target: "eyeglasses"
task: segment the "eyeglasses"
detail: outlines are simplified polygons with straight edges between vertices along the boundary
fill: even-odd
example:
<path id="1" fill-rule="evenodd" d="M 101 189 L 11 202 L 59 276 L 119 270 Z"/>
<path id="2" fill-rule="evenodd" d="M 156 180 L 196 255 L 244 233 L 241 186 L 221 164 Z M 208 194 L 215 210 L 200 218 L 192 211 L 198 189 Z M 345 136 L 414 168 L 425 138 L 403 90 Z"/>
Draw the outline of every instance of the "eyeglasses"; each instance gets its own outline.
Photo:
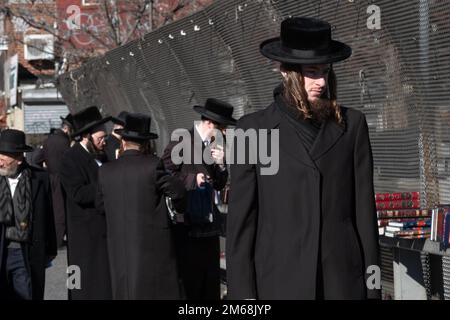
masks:
<path id="1" fill-rule="evenodd" d="M 104 136 L 96 137 L 92 136 L 92 139 L 98 142 L 101 142 L 105 140 L 106 139 L 106 135 L 102 135 Z"/>

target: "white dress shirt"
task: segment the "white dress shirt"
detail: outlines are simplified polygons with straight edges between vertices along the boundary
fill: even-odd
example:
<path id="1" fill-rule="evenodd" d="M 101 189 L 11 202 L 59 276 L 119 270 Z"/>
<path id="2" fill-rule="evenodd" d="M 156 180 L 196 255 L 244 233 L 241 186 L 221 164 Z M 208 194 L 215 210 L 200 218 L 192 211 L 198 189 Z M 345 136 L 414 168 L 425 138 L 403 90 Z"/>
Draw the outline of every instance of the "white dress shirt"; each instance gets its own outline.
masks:
<path id="1" fill-rule="evenodd" d="M 8 180 L 10 187 L 12 197 L 14 197 L 14 195 L 17 185 L 19 181 L 19 179 L 22 173 L 20 173 L 17 178 L 8 178 Z"/>
<path id="2" fill-rule="evenodd" d="M 210 140 L 206 137 L 208 136 L 203 135 L 199 129 L 197 125 L 195 125 L 195 128 L 200 137 L 201 138 L 204 145 L 207 146 L 210 144 Z"/>

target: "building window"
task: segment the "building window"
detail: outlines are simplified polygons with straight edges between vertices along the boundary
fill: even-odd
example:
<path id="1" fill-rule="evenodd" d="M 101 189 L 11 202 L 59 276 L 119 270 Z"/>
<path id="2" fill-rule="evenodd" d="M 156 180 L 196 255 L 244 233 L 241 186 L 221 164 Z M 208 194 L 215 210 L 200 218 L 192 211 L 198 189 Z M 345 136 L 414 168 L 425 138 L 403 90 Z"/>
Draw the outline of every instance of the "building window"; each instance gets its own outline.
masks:
<path id="1" fill-rule="evenodd" d="M 25 56 L 25 60 L 54 60 L 54 39 L 53 35 L 45 34 L 34 34 L 32 35 L 26 35 L 24 39 L 25 44 L 24 48 Z"/>

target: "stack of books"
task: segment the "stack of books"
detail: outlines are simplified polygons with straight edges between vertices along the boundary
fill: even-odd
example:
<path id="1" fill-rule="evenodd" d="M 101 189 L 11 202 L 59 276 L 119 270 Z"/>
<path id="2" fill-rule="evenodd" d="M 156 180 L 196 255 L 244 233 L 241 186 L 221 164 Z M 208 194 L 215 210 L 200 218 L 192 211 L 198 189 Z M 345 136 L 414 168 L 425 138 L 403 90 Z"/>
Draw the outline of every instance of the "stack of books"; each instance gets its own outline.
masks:
<path id="1" fill-rule="evenodd" d="M 376 203 L 379 234 L 390 237 L 413 239 L 418 238 L 429 238 L 431 233 L 431 219 L 433 210 L 429 209 L 420 209 L 420 192 L 399 192 L 397 193 L 377 193 L 375 196 Z"/>
<path id="2" fill-rule="evenodd" d="M 420 209 L 420 192 L 404 192 L 402 193 L 398 192 L 396 193 L 378 193 L 375 195 L 376 205 L 376 210 L 385 210 L 406 209 Z"/>
<path id="3" fill-rule="evenodd" d="M 431 229 L 431 218 L 425 218 L 421 219 L 412 219 L 400 221 L 390 221 L 385 228 L 385 236 L 390 237 L 394 237 L 410 239 L 421 238 L 426 238 L 430 237 Z"/>
<path id="4" fill-rule="evenodd" d="M 430 241 L 440 242 L 440 249 L 445 250 L 450 247 L 450 241 L 449 237 L 450 229 L 450 207 L 441 207 L 433 209 L 432 217 L 431 222 L 431 234 Z"/>

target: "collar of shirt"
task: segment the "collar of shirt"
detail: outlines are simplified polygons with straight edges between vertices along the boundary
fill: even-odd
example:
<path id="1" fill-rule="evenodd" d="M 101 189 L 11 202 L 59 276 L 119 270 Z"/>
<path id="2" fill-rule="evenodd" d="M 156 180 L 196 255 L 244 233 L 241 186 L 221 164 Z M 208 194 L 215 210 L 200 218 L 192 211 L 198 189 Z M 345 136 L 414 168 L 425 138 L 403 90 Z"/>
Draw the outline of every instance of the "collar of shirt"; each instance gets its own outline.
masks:
<path id="1" fill-rule="evenodd" d="M 89 153 L 91 152 L 89 151 L 86 145 L 81 142 L 80 141 L 80 145 Z"/>
<path id="2" fill-rule="evenodd" d="M 19 181 L 19 177 L 20 178 L 22 173 L 21 173 L 15 178 L 8 178 L 9 186 L 10 184 L 11 194 L 13 198 L 14 196 L 15 190 Z"/>
<path id="3" fill-rule="evenodd" d="M 195 128 L 197 132 L 202 140 L 203 144 L 208 143 L 205 145 L 209 145 L 210 141 L 205 135 L 203 135 L 197 125 L 195 125 Z"/>

